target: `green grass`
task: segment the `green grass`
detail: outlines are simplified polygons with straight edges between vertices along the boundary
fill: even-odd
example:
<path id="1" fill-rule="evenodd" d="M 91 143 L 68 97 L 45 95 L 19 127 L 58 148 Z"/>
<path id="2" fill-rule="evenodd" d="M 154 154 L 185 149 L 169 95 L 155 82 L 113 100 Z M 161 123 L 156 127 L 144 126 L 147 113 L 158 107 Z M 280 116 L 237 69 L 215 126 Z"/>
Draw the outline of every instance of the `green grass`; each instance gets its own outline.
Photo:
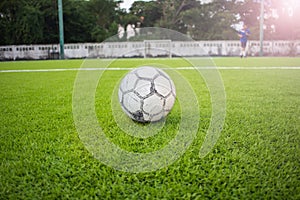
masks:
<path id="1" fill-rule="evenodd" d="M 199 151 L 210 121 L 211 108 L 209 92 L 203 80 L 192 71 L 179 71 L 188 80 L 197 94 L 201 112 L 200 125 L 197 137 L 184 155 L 172 165 L 154 172 L 136 174 L 118 171 L 101 163 L 88 152 L 79 137 L 74 124 L 72 110 L 72 93 L 77 71 L 16 73 L 0 73 L 0 199 L 90 199 L 94 198 L 109 199 L 300 199 L 300 193 L 300 81 L 300 70 L 276 69 L 266 70 L 220 70 L 226 91 L 227 103 L 225 125 L 217 144 L 205 158 L 199 158 Z M 127 71 L 108 71 L 103 74 L 96 93 L 96 111 L 99 122 L 109 139 L 124 149 L 135 152 L 149 152 L 164 147 L 174 136 L 173 132 L 177 129 L 179 107 L 177 103 L 161 132 L 155 136 L 148 139 L 139 139 L 129 136 L 116 125 L 111 109 L 111 96 L 115 85 Z M 242 60 L 238 58 L 215 58 L 214 62 L 219 66 L 261 67 L 284 66 L 300 66 L 300 58 L 250 58 Z M 79 60 L 61 61 L 0 62 L 0 70 L 15 69 L 42 69 L 79 68 L 83 61 Z M 187 62 L 179 59 L 166 60 L 120 59 L 113 63 L 110 67 L 133 67 L 149 63 L 160 63 L 174 67 L 187 66 Z"/>

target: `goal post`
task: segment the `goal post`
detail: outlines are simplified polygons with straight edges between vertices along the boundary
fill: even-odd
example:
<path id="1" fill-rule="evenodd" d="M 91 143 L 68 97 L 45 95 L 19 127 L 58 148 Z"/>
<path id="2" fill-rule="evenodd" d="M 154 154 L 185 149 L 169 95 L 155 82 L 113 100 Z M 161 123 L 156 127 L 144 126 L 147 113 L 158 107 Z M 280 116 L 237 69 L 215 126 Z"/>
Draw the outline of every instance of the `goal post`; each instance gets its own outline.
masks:
<path id="1" fill-rule="evenodd" d="M 172 41 L 170 40 L 144 40 L 144 58 L 155 57 L 167 57 L 172 58 Z"/>

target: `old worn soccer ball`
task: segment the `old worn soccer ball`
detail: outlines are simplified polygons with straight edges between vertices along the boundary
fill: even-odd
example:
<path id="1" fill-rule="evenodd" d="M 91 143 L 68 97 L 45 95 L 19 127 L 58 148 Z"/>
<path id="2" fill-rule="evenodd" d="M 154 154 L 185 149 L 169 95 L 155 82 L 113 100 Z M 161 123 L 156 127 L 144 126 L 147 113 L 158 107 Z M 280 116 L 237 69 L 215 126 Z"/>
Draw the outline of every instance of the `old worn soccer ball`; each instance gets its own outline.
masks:
<path id="1" fill-rule="evenodd" d="M 139 122 L 153 122 L 161 120 L 166 117 L 171 110 L 174 104 L 176 96 L 176 91 L 175 86 L 173 82 L 169 76 L 162 70 L 158 68 L 148 66 L 144 66 L 135 69 L 131 71 L 122 79 L 120 84 L 118 93 L 119 101 L 123 111 L 132 119 Z"/>

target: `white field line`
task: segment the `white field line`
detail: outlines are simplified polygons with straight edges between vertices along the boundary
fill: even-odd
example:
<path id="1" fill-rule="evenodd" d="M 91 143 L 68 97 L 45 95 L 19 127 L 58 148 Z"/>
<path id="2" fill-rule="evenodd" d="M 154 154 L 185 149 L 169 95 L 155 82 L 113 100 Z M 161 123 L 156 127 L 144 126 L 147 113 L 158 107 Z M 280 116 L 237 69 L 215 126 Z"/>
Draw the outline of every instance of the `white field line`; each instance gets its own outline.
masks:
<path id="1" fill-rule="evenodd" d="M 61 69 L 31 69 L 11 70 L 0 70 L 0 73 L 19 73 L 38 72 L 56 72 L 75 71 L 105 71 L 103 70 L 110 71 L 114 71 L 131 70 L 135 68 L 64 68 Z M 215 67 L 211 66 L 213 67 L 187 67 L 167 68 L 161 68 L 168 70 L 168 69 L 177 70 L 193 70 L 197 69 L 202 70 L 217 70 L 215 69 L 222 70 L 300 70 L 300 66 L 288 67 L 289 66 L 277 67 Z"/>

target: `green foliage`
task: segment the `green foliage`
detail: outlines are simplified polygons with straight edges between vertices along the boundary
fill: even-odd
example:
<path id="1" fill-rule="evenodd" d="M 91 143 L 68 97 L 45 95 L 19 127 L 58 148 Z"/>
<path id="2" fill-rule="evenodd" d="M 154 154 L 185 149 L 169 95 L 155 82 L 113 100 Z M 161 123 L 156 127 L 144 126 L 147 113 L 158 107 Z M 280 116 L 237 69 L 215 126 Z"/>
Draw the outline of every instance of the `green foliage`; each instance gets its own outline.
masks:
<path id="1" fill-rule="evenodd" d="M 188 28 L 188 32 L 193 39 L 198 40 L 221 40 L 236 39 L 236 33 L 231 29 L 231 25 L 235 22 L 235 17 L 233 12 L 231 11 L 236 5 L 232 2 L 227 2 L 215 1 L 209 4 L 203 5 L 199 5 L 187 11 L 183 15 L 183 21 L 187 24 Z"/>
<path id="2" fill-rule="evenodd" d="M 130 13 L 129 14 L 136 16 L 140 19 L 137 19 L 142 22 L 142 27 L 154 27 L 156 22 L 161 19 L 162 15 L 162 8 L 159 3 L 158 1 L 151 1 L 147 2 L 143 1 L 135 1 L 130 9 Z M 139 18 L 144 17 L 143 21 Z"/>
<path id="3" fill-rule="evenodd" d="M 200 5 L 198 4 L 200 3 L 195 0 L 182 0 L 184 1 L 178 0 L 158 0 L 159 5 L 162 7 L 162 17 L 158 22 L 158 26 L 161 27 L 170 29 L 178 31 L 182 33 L 186 33 L 187 31 L 187 27 L 183 20 L 182 19 L 182 14 L 187 10 L 191 9 L 195 6 Z"/>
<path id="4" fill-rule="evenodd" d="M 93 21 L 89 13 L 86 12 L 88 5 L 89 4 L 85 1 L 78 1 L 75 3 L 70 2 L 72 1 L 63 1 L 64 25 L 64 35 L 65 41 L 66 43 L 77 42 L 87 42 L 91 41 L 91 33 L 90 33 L 93 26 Z M 57 14 L 56 11 L 55 14 Z"/>
<path id="5" fill-rule="evenodd" d="M 189 69 L 179 71 L 191 84 L 197 95 L 200 105 L 200 127 L 195 141 L 185 154 L 173 164 L 163 169 L 149 173 L 134 174 L 117 171 L 96 160 L 86 149 L 79 138 L 75 128 L 72 113 L 72 94 L 77 71 L 14 73 L 0 73 L 0 178 L 0 199 L 180 199 L 299 199 L 300 147 L 299 123 L 300 95 L 300 71 L 284 69 L 278 70 L 271 69 L 257 70 L 242 69 L 240 70 L 220 70 L 227 96 L 226 121 L 221 136 L 213 150 L 203 159 L 199 158 L 199 153 L 210 119 L 210 96 L 203 80 Z M 159 148 L 167 142 L 178 127 L 170 121 L 165 125 L 170 135 L 164 132 L 152 138 L 138 141 L 124 134 L 115 124 L 111 111 L 111 96 L 113 87 L 127 71 L 108 71 L 103 74 L 96 93 L 95 108 L 99 122 L 107 132 L 109 138 L 127 150 L 151 151 Z M 219 66 L 259 67 L 286 66 L 300 66 L 300 58 L 250 58 L 243 60 L 236 58 L 215 58 L 214 62 Z M 63 61 L 0 62 L 0 70 L 11 69 L 44 69 L 79 68 L 83 60 L 66 60 Z M 184 59 L 118 59 L 109 67 L 132 67 L 149 63 L 158 63 L 174 67 L 188 66 Z M 170 114 L 177 116 L 178 109 Z"/>
<path id="6" fill-rule="evenodd" d="M 45 26 L 49 25 L 49 30 L 54 27 L 50 25 L 52 24 L 47 24 L 47 20 L 49 15 L 53 9 L 51 5 L 52 2 L 46 1 L 34 1 L 36 0 L 28 1 L 17 1 L 3 0 L 0 5 L 0 11 L 1 15 L 0 20 L 3 25 L 1 28 L 1 32 L 4 38 L 2 44 L 22 44 L 43 43 L 48 34 L 44 29 Z M 51 18 L 52 20 L 56 18 Z"/>
<path id="7" fill-rule="evenodd" d="M 19 1 L 3 0 L 0 5 L 0 14 L 1 12 L 0 23 L 1 33 L 3 33 L 2 39 L 0 40 L 1 44 L 25 44 L 48 43 L 58 43 L 59 39 L 58 32 L 58 23 L 57 0 L 41 0 Z M 64 0 L 63 3 L 64 30 L 65 40 L 66 43 L 77 42 L 100 42 L 113 35 L 116 34 L 115 21 L 116 21 L 115 14 L 116 2 L 109 0 L 93 0 L 89 1 L 81 0 Z"/>
<path id="8" fill-rule="evenodd" d="M 231 28 L 232 25 L 241 22 L 246 23 L 251 31 L 251 39 L 259 40 L 259 26 L 260 4 L 252 0 L 214 0 L 210 3 L 204 4 L 196 0 L 169 0 L 135 1 L 130 9 L 129 13 L 119 8 L 117 4 L 121 1 L 107 0 L 63 0 L 64 31 L 66 43 L 86 42 L 101 42 L 116 34 L 117 34 L 117 25 L 120 24 L 126 28 L 127 24 L 136 24 L 141 23 L 141 27 L 159 27 L 171 29 L 182 33 L 187 34 L 196 40 L 233 40 L 238 39 L 235 32 Z M 58 43 L 59 39 L 57 4 L 57 0 L 32 0 L 28 1 L 22 0 L 2 0 L 0 3 L 0 30 L 1 34 L 0 45 L 21 44 L 33 44 L 42 43 L 47 44 Z M 270 4 L 265 4 L 265 39 L 270 40 L 296 40 L 300 38 L 300 23 L 297 23 L 300 16 L 300 5 L 296 6 L 287 6 L 285 1 L 278 1 L 272 0 Z M 277 10 L 278 17 L 274 17 L 274 9 Z M 294 9 L 292 13 L 288 12 L 290 8 Z"/>

